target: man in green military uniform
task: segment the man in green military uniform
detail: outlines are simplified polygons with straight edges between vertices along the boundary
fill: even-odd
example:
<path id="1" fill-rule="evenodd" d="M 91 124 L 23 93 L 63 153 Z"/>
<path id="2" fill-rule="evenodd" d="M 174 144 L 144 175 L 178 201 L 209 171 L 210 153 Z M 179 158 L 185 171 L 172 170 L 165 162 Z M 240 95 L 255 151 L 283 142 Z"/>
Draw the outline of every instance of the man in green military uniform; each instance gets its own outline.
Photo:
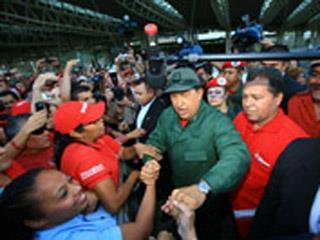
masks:
<path id="1" fill-rule="evenodd" d="M 250 165 L 250 159 L 247 147 L 234 127 L 230 119 L 202 101 L 203 90 L 200 86 L 200 80 L 193 70 L 189 68 L 179 68 L 171 73 L 168 77 L 168 83 L 165 93 L 169 93 L 172 105 L 163 112 L 159 119 L 155 129 L 148 138 L 147 144 L 157 147 L 162 153 L 167 152 L 172 170 L 173 181 L 175 189 L 171 195 L 172 199 L 183 202 L 193 209 L 197 209 L 196 226 L 199 239 L 221 239 L 223 224 L 232 212 L 226 195 L 242 178 Z M 147 156 L 144 160 L 150 160 Z"/>

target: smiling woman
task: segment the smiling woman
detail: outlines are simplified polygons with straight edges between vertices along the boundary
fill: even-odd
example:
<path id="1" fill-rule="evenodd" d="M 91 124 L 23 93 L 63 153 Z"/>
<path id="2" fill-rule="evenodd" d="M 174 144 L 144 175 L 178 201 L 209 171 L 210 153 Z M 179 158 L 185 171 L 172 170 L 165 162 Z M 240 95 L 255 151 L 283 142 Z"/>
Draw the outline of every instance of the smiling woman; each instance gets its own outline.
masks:
<path id="1" fill-rule="evenodd" d="M 150 234 L 153 224 L 155 201 L 155 182 L 159 174 L 160 165 L 155 161 L 150 164 L 141 170 L 142 181 L 147 185 L 143 200 L 135 222 L 118 226 L 115 217 L 97 205 L 97 197 L 90 192 L 84 192 L 79 183 L 63 173 L 56 170 L 35 169 L 28 172 L 15 179 L 11 184 L 6 187 L 0 199 L 0 223 L 1 237 L 4 239 L 26 240 L 24 239 L 51 240 L 71 240 L 94 239 L 113 239 L 143 239 Z"/>

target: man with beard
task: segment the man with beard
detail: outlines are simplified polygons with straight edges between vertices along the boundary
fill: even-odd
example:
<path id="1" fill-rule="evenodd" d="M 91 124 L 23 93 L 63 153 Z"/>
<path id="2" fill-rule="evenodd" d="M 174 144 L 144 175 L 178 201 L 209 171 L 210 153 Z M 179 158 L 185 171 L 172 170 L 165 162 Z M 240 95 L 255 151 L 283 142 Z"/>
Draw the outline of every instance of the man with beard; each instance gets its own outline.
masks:
<path id="1" fill-rule="evenodd" d="M 312 137 L 320 137 L 320 59 L 315 61 L 311 62 L 310 67 L 307 83 L 310 89 L 306 92 L 300 93 L 296 95 L 289 101 L 288 108 L 288 116 L 292 119 L 306 131 Z"/>

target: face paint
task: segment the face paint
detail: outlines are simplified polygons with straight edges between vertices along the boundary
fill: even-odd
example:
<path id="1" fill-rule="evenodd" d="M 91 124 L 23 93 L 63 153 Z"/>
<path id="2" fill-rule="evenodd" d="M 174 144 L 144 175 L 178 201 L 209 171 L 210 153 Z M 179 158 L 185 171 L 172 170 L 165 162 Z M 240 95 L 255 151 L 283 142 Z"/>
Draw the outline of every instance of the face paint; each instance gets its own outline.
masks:
<path id="1" fill-rule="evenodd" d="M 225 89 L 222 87 L 213 87 L 209 89 L 208 88 L 207 97 L 210 98 L 223 98 L 226 94 Z"/>

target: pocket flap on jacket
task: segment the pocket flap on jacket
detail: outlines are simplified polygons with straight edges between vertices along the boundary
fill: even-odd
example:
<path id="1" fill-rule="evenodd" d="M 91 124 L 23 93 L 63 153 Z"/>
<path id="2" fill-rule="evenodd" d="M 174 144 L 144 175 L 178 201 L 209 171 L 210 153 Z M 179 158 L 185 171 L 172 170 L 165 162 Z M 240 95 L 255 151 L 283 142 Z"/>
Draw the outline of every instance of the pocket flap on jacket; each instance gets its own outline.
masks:
<path id="1" fill-rule="evenodd" d="M 184 155 L 184 160 L 190 162 L 205 162 L 207 159 L 207 155 L 205 151 L 197 151 L 195 152 L 186 152 Z"/>

